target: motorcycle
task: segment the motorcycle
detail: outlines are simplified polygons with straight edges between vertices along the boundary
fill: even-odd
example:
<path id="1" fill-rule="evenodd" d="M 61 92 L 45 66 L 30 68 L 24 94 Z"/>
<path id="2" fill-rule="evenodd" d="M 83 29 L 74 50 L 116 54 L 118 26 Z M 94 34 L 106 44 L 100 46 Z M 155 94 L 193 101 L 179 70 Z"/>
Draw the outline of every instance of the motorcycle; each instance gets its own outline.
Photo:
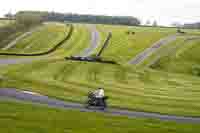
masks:
<path id="1" fill-rule="evenodd" d="M 96 98 L 94 93 L 93 92 L 89 92 L 87 98 L 87 100 L 85 104 L 85 107 L 89 109 L 90 107 L 94 107 L 99 108 L 103 110 L 107 108 L 107 104 L 106 100 L 109 98 L 106 96 L 102 98 Z"/>

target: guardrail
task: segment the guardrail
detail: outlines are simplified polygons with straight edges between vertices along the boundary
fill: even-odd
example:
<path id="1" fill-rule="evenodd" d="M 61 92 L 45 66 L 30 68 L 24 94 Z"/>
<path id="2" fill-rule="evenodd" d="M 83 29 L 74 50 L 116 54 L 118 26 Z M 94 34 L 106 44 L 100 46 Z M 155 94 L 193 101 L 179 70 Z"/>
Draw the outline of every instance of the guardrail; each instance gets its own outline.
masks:
<path id="1" fill-rule="evenodd" d="M 0 55 L 4 55 L 17 56 L 41 56 L 49 54 L 55 51 L 62 45 L 64 45 L 62 44 L 70 39 L 74 29 L 73 25 L 71 23 L 70 28 L 70 29 L 67 36 L 65 38 L 52 48 L 47 51 L 38 53 L 34 53 L 30 54 L 26 53 L 28 54 L 24 53 L 0 53 Z"/>

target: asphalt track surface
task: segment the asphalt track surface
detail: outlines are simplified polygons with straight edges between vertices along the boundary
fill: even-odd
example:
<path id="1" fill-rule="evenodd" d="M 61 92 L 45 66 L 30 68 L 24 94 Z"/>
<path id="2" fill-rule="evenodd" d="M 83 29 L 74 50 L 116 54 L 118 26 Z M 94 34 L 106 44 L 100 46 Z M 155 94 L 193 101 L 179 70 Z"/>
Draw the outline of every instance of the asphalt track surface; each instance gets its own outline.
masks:
<path id="1" fill-rule="evenodd" d="M 162 46 L 169 44 L 171 42 L 175 41 L 177 37 L 178 34 L 174 34 L 176 35 L 173 35 L 163 38 L 156 42 L 150 47 L 146 49 L 142 52 L 137 55 L 135 56 L 137 57 L 135 57 L 129 61 L 129 65 L 130 64 L 136 65 L 139 64 L 145 60 L 147 58 L 158 49 Z"/>
<path id="2" fill-rule="evenodd" d="M 9 65 L 19 64 L 32 63 L 34 61 L 44 60 L 48 58 L 46 57 L 36 57 L 30 58 L 31 57 L 27 58 L 20 58 L 12 59 L 14 58 L 6 59 L 0 59 L 0 66 Z"/>
<path id="3" fill-rule="evenodd" d="M 90 46 L 88 48 L 84 49 L 84 50 L 79 56 L 83 57 L 87 57 L 91 55 L 96 48 L 97 48 L 100 41 L 100 37 L 99 33 L 94 25 L 88 25 L 88 28 L 91 33 L 91 35 Z"/>
<path id="4" fill-rule="evenodd" d="M 96 109 L 94 108 L 90 109 L 86 109 L 84 106 L 84 105 L 77 103 L 67 102 L 53 98 L 50 98 L 47 96 L 42 95 L 37 93 L 26 91 L 20 91 L 13 88 L 0 88 L 0 101 L 11 100 L 17 101 L 30 102 L 34 104 L 44 105 L 48 105 L 50 107 L 66 109 L 73 110 L 78 110 L 82 112 L 97 112 L 110 115 L 122 116 L 126 116 L 132 118 L 144 118 L 157 119 L 167 121 L 172 121 L 186 123 L 200 123 L 200 117 L 188 117 L 171 115 L 167 115 L 154 113 L 142 112 L 133 111 L 122 109 L 113 108 L 109 108 L 105 110 Z"/>

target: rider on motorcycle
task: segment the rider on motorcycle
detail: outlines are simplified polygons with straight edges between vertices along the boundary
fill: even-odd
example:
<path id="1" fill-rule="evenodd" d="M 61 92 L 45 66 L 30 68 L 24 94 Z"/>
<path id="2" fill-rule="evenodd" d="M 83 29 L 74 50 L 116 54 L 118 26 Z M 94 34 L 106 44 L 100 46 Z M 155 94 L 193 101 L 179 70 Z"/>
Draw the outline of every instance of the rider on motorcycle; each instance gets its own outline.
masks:
<path id="1" fill-rule="evenodd" d="M 88 108 L 92 106 L 101 107 L 101 109 L 105 110 L 103 109 L 107 108 L 106 100 L 109 98 L 106 96 L 105 97 L 104 90 L 103 88 L 99 88 L 95 91 L 89 92 L 88 94 L 88 98 L 86 102 L 86 108 Z"/>
<path id="2" fill-rule="evenodd" d="M 95 91 L 94 92 L 95 98 L 98 100 L 100 105 L 106 106 L 105 99 L 104 100 L 105 95 L 104 90 L 103 88 L 99 88 Z"/>
<path id="3" fill-rule="evenodd" d="M 95 92 L 94 90 L 95 97 L 98 98 L 103 98 L 104 96 L 104 89 L 102 88 L 98 88 Z"/>

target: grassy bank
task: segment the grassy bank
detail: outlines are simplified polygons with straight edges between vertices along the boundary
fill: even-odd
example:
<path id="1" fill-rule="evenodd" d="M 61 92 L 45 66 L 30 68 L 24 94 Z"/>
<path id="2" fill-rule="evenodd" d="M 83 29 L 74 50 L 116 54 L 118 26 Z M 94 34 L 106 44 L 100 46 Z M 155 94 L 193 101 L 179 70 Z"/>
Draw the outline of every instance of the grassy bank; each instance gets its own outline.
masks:
<path id="1" fill-rule="evenodd" d="M 6 51 L 17 53 L 32 53 L 36 52 L 37 53 L 41 51 L 45 51 L 53 47 L 54 46 L 64 38 L 68 32 L 69 27 L 68 29 L 65 25 L 48 24 L 40 27 L 35 31 L 33 31 L 33 33 L 25 37 L 18 41 L 17 41 L 16 45 L 15 45 Z"/>
<path id="2" fill-rule="evenodd" d="M 1 71 L 2 78 L 0 84 L 1 87 L 8 87 L 28 90 L 65 100 L 69 100 L 77 102 L 84 102 L 88 91 L 94 90 L 98 87 L 104 87 L 109 98 L 110 96 L 109 105 L 136 110 L 180 115 L 195 116 L 200 116 L 199 110 L 200 108 L 200 94 L 199 89 L 200 85 L 199 78 L 177 74 L 173 74 L 162 72 L 158 72 L 150 70 L 137 70 L 129 66 L 108 65 L 95 63 L 75 62 L 68 61 L 62 60 L 54 60 L 42 61 L 24 65 L 23 64 L 14 66 L 7 67 Z"/>
<path id="3" fill-rule="evenodd" d="M 0 27 L 2 27 L 14 22 L 13 20 L 0 20 Z"/>
<path id="4" fill-rule="evenodd" d="M 176 40 L 169 43 L 163 46 L 162 46 L 156 50 L 157 51 L 153 53 L 137 66 L 140 67 L 149 67 L 157 62 L 161 57 L 166 56 L 171 54 L 169 53 L 173 53 L 178 47 L 181 47 L 181 45 L 184 41 L 186 38 L 186 36 L 182 35 L 184 36 L 178 35 L 180 36 L 177 36 Z"/>
<path id="5" fill-rule="evenodd" d="M 82 51 L 89 46 L 90 46 L 90 32 L 86 26 L 87 25 L 78 24 L 74 24 L 74 30 L 70 39 L 70 40 L 63 44 L 62 48 L 61 46 L 55 53 L 51 54 L 56 57 L 62 57 L 74 55 L 79 55 L 81 52 Z"/>
<path id="6" fill-rule="evenodd" d="M 200 48 L 199 43 L 200 45 L 200 39 L 198 40 L 193 40 L 185 42 L 180 43 L 179 46 L 172 51 L 171 49 L 170 53 L 162 57 L 152 65 L 152 68 L 159 70 L 175 73 L 177 73 L 188 74 L 198 76 L 200 75 L 200 67 L 199 56 L 198 56 Z"/>
<path id="7" fill-rule="evenodd" d="M 0 106 L 1 110 L 0 117 L 0 128 L 1 132 L 6 133 L 12 132 L 23 133 L 41 133 L 39 132 L 46 133 L 75 133 L 73 132 L 80 133 L 122 133 L 131 133 L 135 132 L 150 133 L 158 133 L 162 132 L 167 133 L 196 133 L 200 131 L 199 125 L 195 124 L 180 124 L 173 122 L 166 122 L 157 120 L 147 119 L 130 119 L 126 117 L 112 116 L 105 115 L 100 113 L 86 113 L 77 111 L 57 109 L 33 105 L 26 103 L 13 102 L 5 101 L 0 101 Z"/>

